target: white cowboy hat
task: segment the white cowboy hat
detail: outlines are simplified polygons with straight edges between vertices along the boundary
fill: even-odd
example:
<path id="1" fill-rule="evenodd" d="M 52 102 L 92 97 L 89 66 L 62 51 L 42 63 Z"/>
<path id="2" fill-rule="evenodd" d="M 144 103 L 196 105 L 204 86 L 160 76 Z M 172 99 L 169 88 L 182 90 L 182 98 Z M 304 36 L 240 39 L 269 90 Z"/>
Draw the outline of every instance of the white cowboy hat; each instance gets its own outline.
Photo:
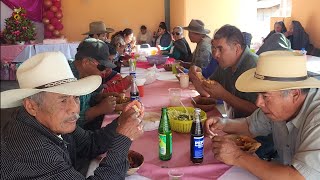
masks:
<path id="1" fill-rule="evenodd" d="M 238 90 L 244 92 L 261 92 L 274 91 L 294 89 L 313 88 L 320 88 L 320 81 L 307 75 L 306 57 L 297 52 L 283 51 L 270 51 L 260 54 L 257 64 L 257 67 L 249 70 L 243 73 L 237 80 L 235 85 Z"/>
<path id="2" fill-rule="evenodd" d="M 209 34 L 210 32 L 210 30 L 204 28 L 204 24 L 201 20 L 193 19 L 192 19 L 187 27 L 183 27 L 183 29 L 196 33 L 201 34 Z"/>
<path id="3" fill-rule="evenodd" d="M 89 32 L 87 32 L 81 35 L 97 34 L 107 33 L 111 33 L 115 31 L 114 30 L 113 28 L 107 28 L 105 24 L 103 23 L 105 22 L 99 21 L 94 21 L 96 22 L 91 22 L 89 25 Z"/>
<path id="4" fill-rule="evenodd" d="M 43 91 L 48 92 L 70 95 L 79 96 L 87 94 L 92 92 L 100 86 L 101 82 L 101 76 L 91 76 L 81 79 L 77 80 L 74 76 L 71 70 L 66 58 L 63 53 L 59 52 L 47 52 L 45 53 L 41 53 L 34 56 L 22 63 L 17 70 L 16 74 L 20 89 L 15 89 L 1 92 L 1 108 L 7 108 L 16 107 L 21 105 L 23 99 L 30 96 Z"/>

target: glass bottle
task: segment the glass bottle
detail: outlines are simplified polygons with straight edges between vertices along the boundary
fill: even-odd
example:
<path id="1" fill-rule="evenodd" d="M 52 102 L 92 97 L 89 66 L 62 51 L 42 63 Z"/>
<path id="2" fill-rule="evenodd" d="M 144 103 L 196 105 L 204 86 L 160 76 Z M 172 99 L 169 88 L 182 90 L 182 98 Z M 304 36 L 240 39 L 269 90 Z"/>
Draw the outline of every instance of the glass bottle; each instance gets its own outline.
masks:
<path id="1" fill-rule="evenodd" d="M 202 163 L 203 162 L 204 150 L 204 133 L 203 128 L 201 123 L 200 112 L 201 114 L 201 109 L 197 108 L 195 108 L 194 112 L 194 116 L 190 134 L 190 158 L 193 163 L 198 164 Z"/>
<path id="2" fill-rule="evenodd" d="M 139 92 L 138 88 L 136 84 L 136 80 L 134 76 L 132 74 L 133 78 L 132 76 L 132 81 L 130 93 L 130 99 L 131 101 L 138 100 L 140 99 Z"/>
<path id="3" fill-rule="evenodd" d="M 165 161 L 170 160 L 172 156 L 172 134 L 168 116 L 167 113 L 167 108 L 162 108 L 162 113 L 160 121 L 158 130 L 159 144 L 159 159 Z"/>

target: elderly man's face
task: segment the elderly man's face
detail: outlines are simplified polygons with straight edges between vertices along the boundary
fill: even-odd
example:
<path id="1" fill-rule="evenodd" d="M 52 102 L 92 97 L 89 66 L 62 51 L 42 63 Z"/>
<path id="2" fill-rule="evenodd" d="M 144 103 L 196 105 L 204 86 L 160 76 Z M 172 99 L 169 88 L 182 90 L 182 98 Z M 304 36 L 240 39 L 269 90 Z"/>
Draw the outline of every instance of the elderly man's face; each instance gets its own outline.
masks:
<path id="1" fill-rule="evenodd" d="M 285 121 L 290 119 L 295 112 L 296 111 L 295 107 L 293 103 L 294 101 L 291 93 L 287 94 L 284 94 L 280 91 L 275 91 L 271 92 L 259 93 L 256 101 L 256 105 L 262 110 L 267 117 L 274 121 Z"/>
<path id="2" fill-rule="evenodd" d="M 197 38 L 199 35 L 199 34 L 189 31 L 188 32 L 188 36 L 191 42 L 196 43 L 197 43 Z"/>
<path id="3" fill-rule="evenodd" d="M 218 62 L 220 67 L 223 68 L 227 68 L 236 64 L 237 60 L 237 49 L 236 45 L 229 45 L 227 42 L 226 38 L 223 38 L 219 39 L 214 39 L 211 41 L 212 49 L 212 55 Z"/>
<path id="4" fill-rule="evenodd" d="M 75 130 L 79 112 L 80 110 L 80 104 L 79 97 L 73 96 L 54 93 L 44 92 L 42 98 L 42 103 L 38 104 L 32 99 L 27 99 L 24 101 L 24 105 L 29 113 L 35 117 L 39 122 L 51 131 L 56 134 L 64 134 L 73 132 Z"/>

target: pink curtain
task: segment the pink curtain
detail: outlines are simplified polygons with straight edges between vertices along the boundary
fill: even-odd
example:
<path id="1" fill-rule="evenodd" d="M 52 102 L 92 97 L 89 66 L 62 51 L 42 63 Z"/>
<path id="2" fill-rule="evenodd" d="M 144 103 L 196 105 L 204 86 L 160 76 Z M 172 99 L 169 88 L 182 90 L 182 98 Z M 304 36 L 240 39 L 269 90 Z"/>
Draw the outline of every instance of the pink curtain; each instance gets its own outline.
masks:
<path id="1" fill-rule="evenodd" d="M 1 0 L 2 2 L 12 9 L 20 7 L 26 9 L 27 13 L 27 17 L 31 20 L 39 22 L 42 22 L 42 14 L 43 0 Z"/>

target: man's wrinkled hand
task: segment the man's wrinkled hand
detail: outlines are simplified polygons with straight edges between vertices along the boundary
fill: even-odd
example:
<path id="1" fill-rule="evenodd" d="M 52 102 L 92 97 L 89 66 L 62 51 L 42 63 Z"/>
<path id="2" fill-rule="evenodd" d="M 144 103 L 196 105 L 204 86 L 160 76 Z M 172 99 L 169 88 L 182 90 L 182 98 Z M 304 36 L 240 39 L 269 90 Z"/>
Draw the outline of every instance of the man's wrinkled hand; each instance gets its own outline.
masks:
<path id="1" fill-rule="evenodd" d="M 242 151 L 235 143 L 235 142 L 228 138 L 223 136 L 214 136 L 212 140 L 212 151 L 214 155 L 215 159 L 216 159 L 229 165 L 235 165 L 238 158 L 242 156 L 245 152 Z"/>

